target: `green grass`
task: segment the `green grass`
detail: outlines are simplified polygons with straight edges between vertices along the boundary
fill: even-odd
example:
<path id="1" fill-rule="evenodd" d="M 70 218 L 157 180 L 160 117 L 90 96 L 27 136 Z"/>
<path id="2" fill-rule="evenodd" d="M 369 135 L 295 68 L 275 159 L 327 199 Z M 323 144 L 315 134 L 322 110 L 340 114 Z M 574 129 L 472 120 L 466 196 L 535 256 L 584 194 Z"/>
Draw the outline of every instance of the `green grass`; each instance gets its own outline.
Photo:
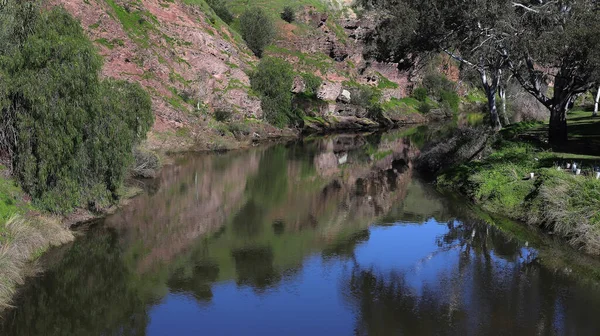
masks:
<path id="1" fill-rule="evenodd" d="M 470 103 L 485 103 L 487 102 L 487 98 L 484 92 L 479 89 L 471 89 L 464 98 L 464 100 Z"/>
<path id="2" fill-rule="evenodd" d="M 293 6 L 291 7 L 297 9 L 303 6 L 314 6 L 318 12 L 326 12 L 328 9 L 324 2 L 319 0 L 296 0 L 292 2 L 285 0 L 225 0 L 228 5 L 228 8 L 235 14 L 240 14 L 250 6 L 255 6 L 263 8 L 273 15 L 274 18 L 280 19 L 280 14 L 285 6 Z"/>
<path id="3" fill-rule="evenodd" d="M 600 156 L 586 155 L 568 152 L 555 152 L 543 149 L 531 143 L 519 141 L 518 135 L 539 127 L 540 123 L 519 123 L 506 129 L 492 146 L 492 154 L 481 160 L 472 161 L 453 168 L 440 175 L 437 180 L 439 187 L 458 191 L 468 197 L 487 211 L 502 214 L 553 231 L 570 242 L 575 247 L 580 248 L 591 254 L 600 254 L 600 180 L 595 179 L 593 168 L 600 165 Z M 577 161 L 584 175 L 576 176 L 568 170 L 558 168 Z M 535 179 L 527 178 L 531 172 L 535 174 Z"/>
<path id="4" fill-rule="evenodd" d="M 379 81 L 378 86 L 379 89 L 395 89 L 399 87 L 399 85 L 389 80 L 389 79 L 382 75 L 378 73 L 379 77 Z"/>
<path id="5" fill-rule="evenodd" d="M 113 10 L 117 18 L 121 23 L 131 39 L 141 46 L 146 48 L 150 46 L 148 33 L 156 29 L 153 25 L 158 23 L 155 17 L 148 11 L 136 11 L 128 10 L 120 6 L 113 0 L 105 0 Z"/>
<path id="6" fill-rule="evenodd" d="M 28 203 L 24 201 L 25 197 L 25 194 L 21 188 L 16 184 L 14 180 L 0 176 L 0 243 L 5 239 L 5 223 L 13 216 L 26 213 L 31 207 Z M 0 174 L 6 169 L 0 165 Z"/>
<path id="7" fill-rule="evenodd" d="M 423 103 L 412 97 L 407 97 L 400 99 L 392 98 L 388 101 L 381 104 L 382 109 L 386 112 L 405 114 L 409 114 L 420 113 L 419 108 Z M 438 104 L 434 101 L 427 97 L 426 103 L 432 108 L 437 108 Z"/>
<path id="8" fill-rule="evenodd" d="M 323 53 L 312 53 L 310 54 L 278 47 L 274 45 L 272 45 L 266 48 L 265 53 L 266 55 L 286 57 L 293 57 L 297 59 L 296 67 L 299 72 L 309 72 L 313 73 L 317 70 L 324 74 L 335 68 L 335 61 L 327 55 Z"/>
<path id="9" fill-rule="evenodd" d="M 591 153 L 595 153 L 600 154 L 600 117 L 596 118 L 592 117 L 592 112 L 579 109 L 575 109 L 567 114 L 568 134 L 569 139 L 566 144 L 553 147 L 555 151 L 585 155 Z M 512 135 L 524 139 L 532 139 L 540 144 L 540 146 L 547 142 L 548 136 L 548 121 L 544 122 L 532 123 L 520 123 L 515 126 L 520 128 Z M 511 125 L 511 128 L 515 127 Z"/>

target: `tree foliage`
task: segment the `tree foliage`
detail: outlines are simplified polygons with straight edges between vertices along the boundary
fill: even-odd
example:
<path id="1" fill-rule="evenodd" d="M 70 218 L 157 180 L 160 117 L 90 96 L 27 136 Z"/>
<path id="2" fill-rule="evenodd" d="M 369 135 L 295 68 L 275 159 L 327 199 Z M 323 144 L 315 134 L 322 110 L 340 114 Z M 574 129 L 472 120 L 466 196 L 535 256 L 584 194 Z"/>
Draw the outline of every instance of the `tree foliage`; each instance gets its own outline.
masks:
<path id="1" fill-rule="evenodd" d="M 285 21 L 289 23 L 291 23 L 295 21 L 295 13 L 294 9 L 290 6 L 285 6 L 281 14 L 281 18 Z"/>
<path id="2" fill-rule="evenodd" d="M 499 128 L 500 124 L 495 102 L 497 92 L 502 97 L 508 73 L 516 77 L 523 87 L 550 110 L 550 140 L 555 143 L 566 141 L 566 111 L 574 96 L 588 90 L 598 81 L 600 64 L 600 24 L 597 19 L 599 12 L 598 3 L 594 0 L 542 1 L 480 0 L 475 3 L 464 0 L 449 1 L 441 0 L 368 0 L 367 4 L 380 9 L 385 13 L 375 32 L 369 38 L 373 47 L 372 54 L 377 58 L 396 61 L 403 67 L 412 68 L 434 53 L 444 52 L 480 73 L 482 87 L 487 94 L 493 127 Z M 554 88 L 552 96 L 547 95 L 547 84 L 552 84 Z"/>
<path id="3" fill-rule="evenodd" d="M 227 7 L 226 3 L 222 0 L 206 0 L 206 3 L 212 8 L 216 15 L 220 17 L 225 23 L 229 24 L 234 21 L 234 17 L 230 10 Z"/>
<path id="4" fill-rule="evenodd" d="M 269 57 L 265 57 L 259 64 L 255 73 L 251 79 L 252 89 L 261 94 L 263 112 L 267 121 L 276 126 L 283 127 L 291 123 L 296 117 L 292 112 L 292 94 L 291 90 L 294 78 L 294 72 L 292 66 L 285 61 L 277 58 Z"/>
<path id="5" fill-rule="evenodd" d="M 515 10 L 520 18 L 516 24 L 519 30 L 509 43 L 501 45 L 503 51 L 509 58 L 509 65 L 516 78 L 527 92 L 531 94 L 551 111 L 550 118 L 549 139 L 553 144 L 560 144 L 567 141 L 567 131 L 566 114 L 569 106 L 577 95 L 585 92 L 596 86 L 600 81 L 600 23 L 598 17 L 600 10 L 598 3 L 592 0 L 570 1 L 519 4 Z M 553 85 L 553 90 L 549 92 L 548 85 Z"/>
<path id="6" fill-rule="evenodd" d="M 262 8 L 256 7 L 252 7 L 243 12 L 243 13 L 240 17 L 240 23 L 242 36 L 249 47 L 257 57 L 262 57 L 263 52 L 266 47 L 271 44 L 276 34 L 276 28 L 271 18 Z"/>
<path id="7" fill-rule="evenodd" d="M 0 131 L 3 151 L 7 154 L 12 162 L 13 173 L 23 187 L 40 206 L 55 212 L 64 212 L 81 205 L 98 206 L 116 199 L 127 169 L 132 161 L 132 149 L 145 135 L 153 121 L 150 98 L 139 85 L 120 81 L 99 79 L 102 60 L 78 23 L 64 9 L 58 8 L 41 12 L 28 2 L 15 4 L 10 15 L 15 25 L 8 31 L 23 31 L 21 27 L 31 27 L 26 34 L 13 36 L 8 42 L 4 41 L 0 55 L 0 75 L 6 86 L 0 100 L 4 102 L 1 109 L 3 125 Z M 24 17 L 23 12 L 33 14 Z"/>

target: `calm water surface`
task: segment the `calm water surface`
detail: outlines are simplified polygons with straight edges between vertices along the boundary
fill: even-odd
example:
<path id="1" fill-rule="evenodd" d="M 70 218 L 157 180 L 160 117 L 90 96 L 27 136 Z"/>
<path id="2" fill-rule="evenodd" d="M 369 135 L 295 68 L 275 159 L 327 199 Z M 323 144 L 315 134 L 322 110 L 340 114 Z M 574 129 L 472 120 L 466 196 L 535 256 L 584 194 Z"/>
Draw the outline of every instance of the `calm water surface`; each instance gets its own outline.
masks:
<path id="1" fill-rule="evenodd" d="M 185 156 L 163 171 L 159 179 L 145 182 L 146 193 L 120 212 L 90 227 L 75 243 L 51 251 L 43 260 L 44 274 L 27 281 L 13 309 L 0 322 L 0 335 L 479 335 L 600 335 L 600 290 L 594 281 L 581 281 L 579 275 L 554 269 L 543 263 L 535 244 L 495 225 L 487 225 L 463 205 L 444 197 L 414 176 L 411 162 L 425 139 L 412 129 L 380 135 L 332 137 L 223 154 Z"/>

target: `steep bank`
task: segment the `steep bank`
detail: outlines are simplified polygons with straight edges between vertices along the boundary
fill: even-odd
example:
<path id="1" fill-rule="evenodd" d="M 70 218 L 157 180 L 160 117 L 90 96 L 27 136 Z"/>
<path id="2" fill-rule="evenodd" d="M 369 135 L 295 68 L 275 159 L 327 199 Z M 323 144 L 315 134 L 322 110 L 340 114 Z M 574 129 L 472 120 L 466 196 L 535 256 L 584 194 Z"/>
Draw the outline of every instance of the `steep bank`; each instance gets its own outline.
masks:
<path id="1" fill-rule="evenodd" d="M 239 16 L 248 7 L 243 1 L 229 0 L 224 2 L 233 12 L 233 22 L 226 24 L 204 0 L 149 1 L 113 0 L 50 0 L 49 6 L 63 6 L 79 20 L 104 57 L 103 76 L 139 82 L 151 93 L 156 122 L 148 138 L 148 148 L 160 151 L 180 151 L 202 149 L 229 149 L 243 146 L 253 140 L 291 135 L 289 131 L 283 131 L 264 123 L 260 97 L 251 89 L 250 76 L 259 61 L 248 48 L 239 34 Z M 357 88 L 361 86 L 374 88 L 379 92 L 386 116 L 397 124 L 426 122 L 428 117 L 420 114 L 413 102 L 403 101 L 411 92 L 415 74 L 399 71 L 396 64 L 380 63 L 364 58 L 364 37 L 369 30 L 374 28 L 377 17 L 374 12 L 358 16 L 348 2 L 303 0 L 294 5 L 297 19 L 290 23 L 280 19 L 279 14 L 286 4 L 278 1 L 270 1 L 256 5 L 264 8 L 273 18 L 278 30 L 276 42 L 266 50 L 265 55 L 282 58 L 290 62 L 299 75 L 305 73 L 313 74 L 322 80 L 313 99 L 295 104 L 310 117 L 317 118 L 344 117 L 348 119 L 367 118 L 364 102 L 359 102 Z M 292 90 L 297 95 L 303 95 L 306 86 L 300 75 Z M 230 120 L 217 120 L 216 113 L 221 111 L 230 111 Z M 457 69 L 454 64 L 439 66 L 445 69 Z"/>

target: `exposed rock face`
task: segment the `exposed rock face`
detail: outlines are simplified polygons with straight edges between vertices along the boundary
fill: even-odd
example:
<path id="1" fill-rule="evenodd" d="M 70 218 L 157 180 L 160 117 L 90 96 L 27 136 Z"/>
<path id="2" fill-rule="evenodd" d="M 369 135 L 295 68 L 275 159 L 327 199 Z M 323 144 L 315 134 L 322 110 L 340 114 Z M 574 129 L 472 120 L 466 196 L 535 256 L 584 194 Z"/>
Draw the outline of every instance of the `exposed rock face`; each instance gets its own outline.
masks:
<path id="1" fill-rule="evenodd" d="M 300 76 L 296 76 L 294 79 L 293 83 L 292 92 L 296 94 L 305 92 L 306 88 L 306 84 L 302 77 Z"/>
<path id="2" fill-rule="evenodd" d="M 166 1 L 158 0 L 94 0 L 48 0 L 50 6 L 63 6 L 79 20 L 91 39 L 95 41 L 105 59 L 103 76 L 138 82 L 151 94 L 156 120 L 149 138 L 151 148 L 185 149 L 195 145 L 217 147 L 223 134 L 210 128 L 210 114 L 216 109 L 234 110 L 233 120 L 248 117 L 262 118 L 260 98 L 249 94 L 250 80 L 247 74 L 258 61 L 236 34 L 228 26 L 215 24 L 214 14 L 193 5 L 187 5 L 181 0 Z M 405 97 L 411 90 L 410 75 L 398 71 L 396 64 L 384 64 L 364 59 L 364 38 L 375 26 L 378 18 L 370 13 L 358 19 L 346 1 L 333 0 L 332 5 L 344 13 L 342 18 L 319 12 L 315 7 L 305 6 L 297 14 L 298 25 L 278 21 L 280 36 L 276 43 L 282 53 L 274 52 L 275 56 L 286 59 L 300 72 L 312 73 L 322 78 L 323 82 L 316 95 L 322 102 L 300 102 L 294 107 L 303 109 L 308 115 L 316 117 L 327 116 L 353 117 L 340 123 L 332 123 L 336 129 L 360 129 L 373 127 L 360 123 L 367 115 L 366 108 L 352 104 L 353 91 L 343 84 L 347 81 L 376 86 L 383 80 L 394 83 L 383 88 L 383 100 Z M 166 145 L 161 133 L 176 134 L 181 128 L 188 136 L 175 139 Z M 291 90 L 295 93 L 305 92 L 307 83 L 298 75 Z M 279 132 L 267 125 L 260 137 Z"/>
<path id="3" fill-rule="evenodd" d="M 338 100 L 344 103 L 350 103 L 351 99 L 351 93 L 347 90 L 343 89 L 339 97 L 338 96 Z"/>
<path id="4" fill-rule="evenodd" d="M 334 82 L 324 81 L 319 89 L 317 93 L 317 97 L 322 100 L 327 101 L 335 101 L 341 93 L 342 89 L 342 83 L 338 82 Z"/>
<path id="5" fill-rule="evenodd" d="M 374 130 L 381 126 L 377 123 L 370 119 L 351 116 L 327 116 L 319 119 L 305 121 L 305 131 L 312 133 L 332 132 Z"/>
<path id="6" fill-rule="evenodd" d="M 195 110 L 198 101 L 205 103 L 209 110 L 216 104 L 227 105 L 245 116 L 260 117 L 262 113 L 259 99 L 248 95 L 249 79 L 244 71 L 256 60 L 245 46 L 236 42 L 232 33 L 226 28 L 217 29 L 210 24 L 210 18 L 197 7 L 176 1 L 165 3 L 158 0 L 146 0 L 142 2 L 130 0 L 118 0 L 113 3 L 127 13 L 135 13 L 144 19 L 137 28 L 125 29 L 113 7 L 107 1 L 61 0 L 49 0 L 51 5 L 61 5 L 78 19 L 92 40 L 96 41 L 104 58 L 103 76 L 139 82 L 146 87 L 151 95 L 156 116 L 155 131 L 172 130 L 198 123 Z"/>

